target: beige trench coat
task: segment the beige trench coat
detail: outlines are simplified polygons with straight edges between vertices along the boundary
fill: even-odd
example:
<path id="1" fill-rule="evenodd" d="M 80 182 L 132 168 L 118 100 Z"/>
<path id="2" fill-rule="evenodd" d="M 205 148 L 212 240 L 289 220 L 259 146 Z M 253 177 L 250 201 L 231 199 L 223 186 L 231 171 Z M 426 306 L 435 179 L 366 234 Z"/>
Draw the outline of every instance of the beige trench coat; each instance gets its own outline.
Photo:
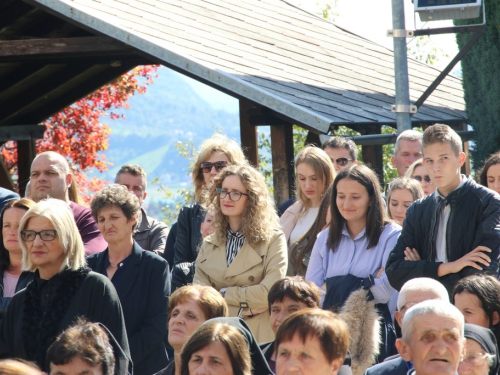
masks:
<path id="1" fill-rule="evenodd" d="M 229 308 L 229 316 L 237 316 L 241 305 L 247 303 L 250 309 L 254 311 L 263 311 L 253 316 L 248 316 L 244 318 L 259 343 L 274 341 L 274 334 L 271 328 L 267 297 L 269 289 L 276 281 L 285 277 L 288 264 L 286 239 L 282 231 L 277 231 L 269 242 L 262 241 L 252 246 L 246 241 L 228 268 L 226 257 L 226 241 L 219 242 L 214 235 L 205 238 L 196 261 L 196 269 L 194 279 L 194 283 L 211 286 L 218 290 L 226 287 L 225 299 Z M 249 314 L 248 308 L 244 314 Z"/>

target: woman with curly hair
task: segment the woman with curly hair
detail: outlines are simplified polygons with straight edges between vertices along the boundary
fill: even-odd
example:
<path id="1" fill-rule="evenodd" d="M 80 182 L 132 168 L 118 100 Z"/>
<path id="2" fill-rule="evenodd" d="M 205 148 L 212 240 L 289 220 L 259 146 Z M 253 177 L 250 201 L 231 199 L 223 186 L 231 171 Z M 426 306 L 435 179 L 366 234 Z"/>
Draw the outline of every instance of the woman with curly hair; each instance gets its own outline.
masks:
<path id="1" fill-rule="evenodd" d="M 225 135 L 216 134 L 202 143 L 192 173 L 192 181 L 195 189 L 194 196 L 194 204 L 181 208 L 178 216 L 176 237 L 174 247 L 174 266 L 181 263 L 191 263 L 195 261 L 198 253 L 199 247 L 202 241 L 202 235 L 200 231 L 200 227 L 204 220 L 207 203 L 207 194 L 215 176 L 228 165 L 240 165 L 244 163 L 246 159 L 240 147 L 236 141 L 228 139 Z"/>
<path id="2" fill-rule="evenodd" d="M 307 232 L 312 226 L 319 212 L 322 199 L 327 190 L 332 184 L 335 177 L 335 171 L 332 163 L 327 153 L 315 146 L 305 146 L 298 154 L 295 160 L 296 174 L 296 183 L 297 189 L 296 193 L 297 201 L 284 212 L 280 220 L 289 248 Z"/>
<path id="3" fill-rule="evenodd" d="M 259 342 L 273 341 L 275 335 L 269 328 L 269 313 L 267 301 L 268 291 L 274 282 L 284 277 L 287 269 L 287 258 L 286 241 L 280 226 L 273 201 L 270 196 L 263 176 L 250 165 L 229 166 L 216 176 L 210 191 L 210 198 L 214 205 L 214 233 L 206 238 L 201 247 L 196 263 L 194 282 L 204 285 L 211 285 L 223 295 L 229 308 L 229 316 L 239 316 L 244 318 Z"/>
<path id="4" fill-rule="evenodd" d="M 496 152 L 489 157 L 485 162 L 484 166 L 480 170 L 478 173 L 479 179 L 479 183 L 484 186 L 488 187 L 488 188 L 500 193 L 500 153 Z"/>
<path id="5" fill-rule="evenodd" d="M 0 327 L 0 358 L 19 358 L 37 363 L 43 371 L 47 371 L 46 354 L 48 348 L 60 333 L 73 324 L 77 317 L 82 317 L 92 322 L 99 322 L 106 326 L 125 353 L 129 356 L 129 348 L 123 314 L 119 298 L 113 285 L 106 277 L 93 272 L 86 266 L 84 246 L 71 209 L 67 203 L 59 199 L 43 199 L 26 212 L 19 225 L 23 263 L 23 270 L 34 272 L 34 280 L 24 289 L 14 295 Z"/>

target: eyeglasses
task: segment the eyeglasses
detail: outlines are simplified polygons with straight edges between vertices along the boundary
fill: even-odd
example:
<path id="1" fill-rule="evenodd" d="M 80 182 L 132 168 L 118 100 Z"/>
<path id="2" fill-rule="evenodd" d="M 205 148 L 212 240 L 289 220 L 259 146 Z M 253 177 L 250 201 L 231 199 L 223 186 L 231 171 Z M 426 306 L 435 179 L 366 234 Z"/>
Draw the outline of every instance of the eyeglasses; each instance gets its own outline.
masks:
<path id="1" fill-rule="evenodd" d="M 228 165 L 228 161 L 217 161 L 213 163 L 209 162 L 202 162 L 200 165 L 200 169 L 202 169 L 202 172 L 205 173 L 210 173 L 212 169 L 212 167 L 215 167 L 216 172 L 220 172 L 223 169 Z"/>
<path id="2" fill-rule="evenodd" d="M 430 178 L 429 175 L 425 175 L 424 177 L 423 175 L 423 180 L 428 183 L 432 183 Z M 420 182 L 421 184 L 422 180 L 422 176 L 421 176 L 415 175 L 417 176 L 413 176 L 412 178 Z"/>
<path id="3" fill-rule="evenodd" d="M 221 199 L 222 199 L 229 195 L 230 200 L 233 201 L 239 201 L 243 195 L 245 196 L 249 196 L 249 194 L 242 193 L 237 191 L 232 191 L 230 192 L 226 190 L 220 189 L 222 188 L 218 188 L 216 189 L 217 195 L 218 193 Z"/>
<path id="4" fill-rule="evenodd" d="M 342 158 L 332 159 L 332 163 L 333 162 L 341 166 L 346 166 L 348 163 L 353 161 L 353 159 L 348 159 L 344 157 L 340 157 Z"/>
<path id="5" fill-rule="evenodd" d="M 487 354 L 483 352 L 471 351 L 466 351 L 463 361 L 464 362 L 471 366 L 481 366 L 484 362 L 487 356 Z"/>
<path id="6" fill-rule="evenodd" d="M 52 241 L 54 240 L 56 235 L 57 235 L 57 231 L 52 229 L 46 229 L 48 230 L 43 230 L 39 232 L 38 232 L 31 230 L 25 230 L 21 231 L 21 237 L 23 241 L 28 242 L 33 242 L 38 234 L 42 240 L 45 241 Z"/>

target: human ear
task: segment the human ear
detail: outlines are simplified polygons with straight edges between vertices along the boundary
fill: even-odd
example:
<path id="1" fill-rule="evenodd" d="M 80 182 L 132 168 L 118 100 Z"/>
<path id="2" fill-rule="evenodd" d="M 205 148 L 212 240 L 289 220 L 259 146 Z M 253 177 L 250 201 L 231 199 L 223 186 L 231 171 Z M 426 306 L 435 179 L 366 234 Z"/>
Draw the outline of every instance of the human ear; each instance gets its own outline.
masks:
<path id="1" fill-rule="evenodd" d="M 497 325 L 500 321 L 500 316 L 498 312 L 496 311 L 494 311 L 492 317 L 492 324 L 490 325 L 494 326 Z"/>
<path id="2" fill-rule="evenodd" d="M 343 362 L 341 359 L 334 359 L 331 364 L 331 373 L 332 375 L 336 375 L 338 372 Z"/>
<path id="3" fill-rule="evenodd" d="M 459 161 L 459 165 L 461 168 L 464 164 L 466 160 L 466 156 L 464 152 L 460 152 L 458 156 Z"/>
<path id="4" fill-rule="evenodd" d="M 396 347 L 398 351 L 398 352 L 403 359 L 408 362 L 411 361 L 411 350 L 408 344 L 402 339 L 397 339 L 396 342 Z"/>
<path id="5" fill-rule="evenodd" d="M 399 311 L 395 311 L 395 313 L 394 317 L 397 322 L 400 328 L 401 327 L 402 327 L 403 314 Z"/>

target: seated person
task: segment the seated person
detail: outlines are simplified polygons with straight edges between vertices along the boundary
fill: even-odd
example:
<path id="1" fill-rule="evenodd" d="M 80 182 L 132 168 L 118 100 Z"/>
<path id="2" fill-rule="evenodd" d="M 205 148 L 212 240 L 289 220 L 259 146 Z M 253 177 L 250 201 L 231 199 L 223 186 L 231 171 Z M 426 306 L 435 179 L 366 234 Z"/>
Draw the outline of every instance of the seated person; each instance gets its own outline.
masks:
<path id="1" fill-rule="evenodd" d="M 455 375 L 465 352 L 464 319 L 459 310 L 448 302 L 436 300 L 428 300 L 410 308 L 403 319 L 403 337 L 396 341 L 398 352 L 405 361 L 412 361 L 414 367 L 413 371 L 408 372 L 409 375 Z"/>
<path id="2" fill-rule="evenodd" d="M 61 333 L 47 351 L 47 362 L 49 365 L 49 375 L 63 375 L 78 374 L 101 375 L 111 375 L 115 374 L 115 359 L 112 348 L 107 333 L 98 325 L 94 323 L 90 323 L 79 319 L 75 325 L 70 327 Z M 122 375 L 118 373 L 115 375 Z"/>

